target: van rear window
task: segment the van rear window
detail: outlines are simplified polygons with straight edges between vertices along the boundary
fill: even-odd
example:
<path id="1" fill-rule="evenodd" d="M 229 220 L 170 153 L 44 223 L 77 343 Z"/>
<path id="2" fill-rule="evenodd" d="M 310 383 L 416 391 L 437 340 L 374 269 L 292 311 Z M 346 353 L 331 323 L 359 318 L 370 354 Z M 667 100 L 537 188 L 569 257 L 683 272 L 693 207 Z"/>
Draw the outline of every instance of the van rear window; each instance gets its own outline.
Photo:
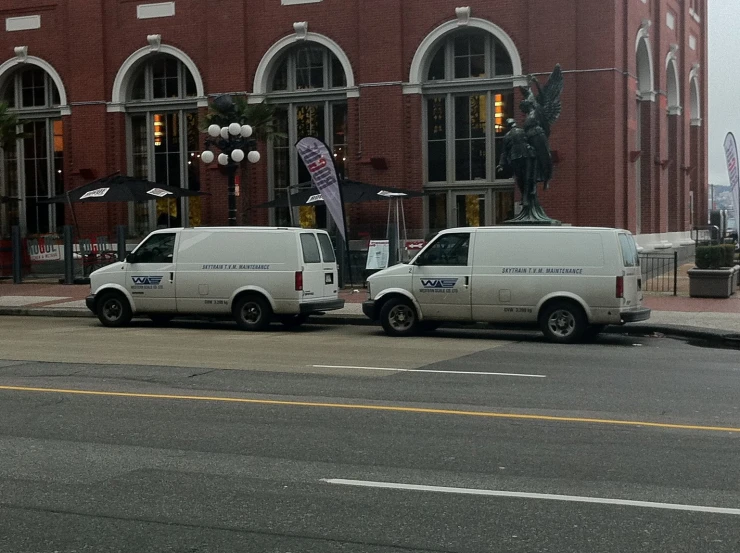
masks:
<path id="1" fill-rule="evenodd" d="M 321 249 L 322 256 L 325 263 L 332 263 L 336 262 L 336 259 L 333 247 L 330 239 L 328 235 L 320 233 L 318 234 L 318 238 Z"/>
<path id="2" fill-rule="evenodd" d="M 318 245 L 314 234 L 310 233 L 302 233 L 300 236 L 301 246 L 302 244 L 303 258 L 305 263 L 321 263 L 321 258 Z"/>
<path id="3" fill-rule="evenodd" d="M 624 266 L 627 267 L 639 267 L 639 257 L 634 240 L 631 235 L 623 234 L 619 234 L 620 248 L 622 253 Z"/>

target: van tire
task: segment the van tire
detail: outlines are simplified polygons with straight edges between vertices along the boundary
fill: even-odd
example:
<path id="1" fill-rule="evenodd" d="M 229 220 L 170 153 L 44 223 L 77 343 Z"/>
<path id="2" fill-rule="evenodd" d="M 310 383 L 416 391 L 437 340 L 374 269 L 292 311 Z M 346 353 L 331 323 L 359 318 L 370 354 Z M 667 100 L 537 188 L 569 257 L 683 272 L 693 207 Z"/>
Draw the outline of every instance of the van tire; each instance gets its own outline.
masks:
<path id="1" fill-rule="evenodd" d="M 413 305 L 408 300 L 401 298 L 392 298 L 384 303 L 380 311 L 380 322 L 385 332 L 390 336 L 398 337 L 403 336 L 409 336 L 415 334 L 419 326 L 418 316 Z"/>
<path id="2" fill-rule="evenodd" d="M 268 302 L 263 298 L 257 295 L 244 295 L 236 300 L 233 307 L 232 312 L 235 321 L 241 330 L 256 331 L 264 330 L 269 324 L 272 317 L 272 310 Z"/>
<path id="3" fill-rule="evenodd" d="M 96 302 L 96 313 L 100 322 L 107 327 L 121 327 L 127 325 L 131 320 L 133 315 L 131 307 L 126 297 L 119 292 L 109 292 L 103 294 Z"/>
<path id="4" fill-rule="evenodd" d="M 584 334 L 588 325 L 587 318 L 581 306 L 571 301 L 564 300 L 553 302 L 547 305 L 540 315 L 539 322 L 541 330 L 549 342 L 567 344 L 578 342 Z"/>
<path id="5" fill-rule="evenodd" d="M 280 315 L 277 320 L 285 327 L 290 329 L 297 328 L 303 324 L 308 320 L 308 314 L 298 314 L 296 315 Z"/>

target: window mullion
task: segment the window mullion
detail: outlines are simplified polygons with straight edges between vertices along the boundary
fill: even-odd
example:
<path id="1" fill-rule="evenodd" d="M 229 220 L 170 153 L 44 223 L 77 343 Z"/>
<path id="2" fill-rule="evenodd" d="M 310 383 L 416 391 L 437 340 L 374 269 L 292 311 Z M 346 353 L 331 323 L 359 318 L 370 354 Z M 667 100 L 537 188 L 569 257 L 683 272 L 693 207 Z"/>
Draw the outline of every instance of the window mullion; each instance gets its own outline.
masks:
<path id="1" fill-rule="evenodd" d="M 456 135 L 454 111 L 454 97 L 450 92 L 445 95 L 446 108 L 445 112 L 447 133 L 447 183 L 455 183 L 455 158 L 456 144 L 455 139 Z"/>
<path id="2" fill-rule="evenodd" d="M 487 154 L 486 158 L 486 180 L 492 183 L 495 179 L 496 158 L 497 154 L 495 146 L 495 115 L 497 108 L 495 104 L 495 95 L 489 90 L 486 97 L 487 107 L 486 125 L 485 142 L 485 150 Z"/>

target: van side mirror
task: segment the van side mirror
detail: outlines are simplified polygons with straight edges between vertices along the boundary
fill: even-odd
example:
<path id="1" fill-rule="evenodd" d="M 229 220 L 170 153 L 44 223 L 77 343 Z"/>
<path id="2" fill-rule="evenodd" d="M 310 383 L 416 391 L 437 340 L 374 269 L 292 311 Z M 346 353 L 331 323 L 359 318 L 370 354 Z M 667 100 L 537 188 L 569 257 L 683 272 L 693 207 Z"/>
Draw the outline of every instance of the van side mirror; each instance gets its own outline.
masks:
<path id="1" fill-rule="evenodd" d="M 130 263 L 130 264 L 135 262 L 135 257 L 133 253 L 128 253 L 125 258 L 125 262 Z"/>

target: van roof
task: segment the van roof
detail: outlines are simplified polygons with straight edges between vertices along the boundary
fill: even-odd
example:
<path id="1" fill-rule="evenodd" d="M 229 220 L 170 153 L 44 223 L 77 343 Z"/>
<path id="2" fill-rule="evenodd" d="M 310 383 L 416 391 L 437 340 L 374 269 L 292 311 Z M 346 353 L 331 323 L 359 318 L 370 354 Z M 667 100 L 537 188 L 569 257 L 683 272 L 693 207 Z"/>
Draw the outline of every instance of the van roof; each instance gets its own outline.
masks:
<path id="1" fill-rule="evenodd" d="M 203 230 L 209 230 L 230 231 L 234 232 L 247 230 L 254 231 L 273 231 L 277 230 L 298 231 L 314 231 L 327 232 L 322 229 L 307 229 L 300 227 L 277 227 L 255 226 L 200 226 L 198 227 L 183 227 L 160 229 L 154 232 L 188 231 Z"/>
<path id="2" fill-rule="evenodd" d="M 567 226 L 523 225 L 504 225 L 500 226 L 463 227 L 442 230 L 440 233 L 457 232 L 473 232 L 481 230 L 493 230 L 497 231 L 514 230 L 531 230 L 546 231 L 553 230 L 570 232 L 585 231 L 600 231 L 623 232 L 628 233 L 631 232 L 623 229 L 604 227 L 589 227 Z"/>

